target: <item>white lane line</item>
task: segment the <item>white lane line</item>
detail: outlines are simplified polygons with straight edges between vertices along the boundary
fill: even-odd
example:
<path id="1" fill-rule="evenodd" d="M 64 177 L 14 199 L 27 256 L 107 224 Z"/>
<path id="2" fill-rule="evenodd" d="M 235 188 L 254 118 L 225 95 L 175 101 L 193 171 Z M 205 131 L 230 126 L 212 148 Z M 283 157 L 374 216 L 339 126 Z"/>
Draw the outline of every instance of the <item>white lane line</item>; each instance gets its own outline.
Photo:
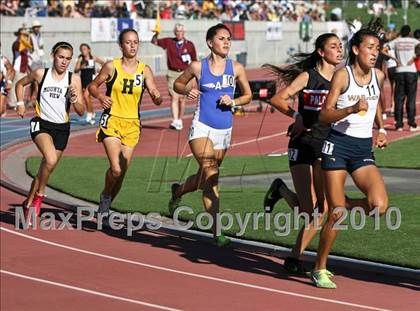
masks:
<path id="1" fill-rule="evenodd" d="M 5 270 L 0 270 L 1 273 L 28 280 L 64 288 L 85 293 L 103 297 L 121 301 L 149 307 L 162 310 L 175 311 L 181 311 L 180 309 L 176 309 L 155 304 L 148 303 L 143 301 L 113 295 L 102 292 L 97 291 L 79 287 L 73 286 L 66 284 L 43 279 L 30 276 L 9 271 Z"/>
<path id="2" fill-rule="evenodd" d="M 9 130 L 1 130 L 1 134 L 3 135 L 4 134 L 15 132 L 28 131 L 29 133 L 29 126 L 25 125 L 24 127 L 21 127 L 17 129 Z"/>
<path id="3" fill-rule="evenodd" d="M 337 300 L 301 294 L 289 291 L 280 290 L 273 288 L 265 287 L 247 283 L 240 282 L 194 273 L 162 267 L 122 258 L 89 251 L 61 244 L 38 238 L 8 229 L 4 227 L 0 227 L 0 230 L 25 238 L 49 245 L 77 252 L 107 259 L 120 262 L 127 263 L 152 269 L 174 273 L 207 280 L 249 288 L 291 296 L 312 300 L 349 306 L 364 309 L 372 310 L 389 311 L 389 310 L 381 308 L 358 304 Z"/>
<path id="4" fill-rule="evenodd" d="M 273 138 L 279 136 L 285 135 L 287 132 L 288 131 L 284 131 L 282 132 L 266 136 L 259 137 L 252 139 L 248 140 L 233 144 L 230 146 L 233 147 L 238 146 L 250 143 L 257 142 Z"/>
<path id="5" fill-rule="evenodd" d="M 263 136 L 248 140 L 232 144 L 231 144 L 230 148 L 234 147 L 251 143 L 259 142 L 265 140 L 273 138 L 279 136 L 285 135 L 287 132 L 288 131 L 284 131 L 282 132 L 266 136 Z M 190 157 L 194 154 L 190 153 L 186 155 L 186 157 Z"/>

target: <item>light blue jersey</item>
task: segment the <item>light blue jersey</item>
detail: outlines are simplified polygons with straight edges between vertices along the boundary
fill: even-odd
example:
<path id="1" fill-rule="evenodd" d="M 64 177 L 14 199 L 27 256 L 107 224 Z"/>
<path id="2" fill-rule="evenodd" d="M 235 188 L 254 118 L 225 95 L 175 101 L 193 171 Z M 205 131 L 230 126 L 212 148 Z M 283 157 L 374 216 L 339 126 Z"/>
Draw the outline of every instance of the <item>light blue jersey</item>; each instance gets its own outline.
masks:
<path id="1" fill-rule="evenodd" d="M 207 57 L 201 61 L 201 74 L 199 82 L 199 89 L 201 93 L 199 99 L 197 109 L 195 113 L 194 120 L 198 121 L 214 129 L 228 129 L 232 127 L 232 114 L 230 106 L 220 105 L 220 97 L 224 95 L 229 95 L 233 100 L 236 83 L 233 67 L 233 62 L 231 59 L 227 59 L 224 72 L 222 75 L 218 76 L 214 75 L 210 70 Z"/>

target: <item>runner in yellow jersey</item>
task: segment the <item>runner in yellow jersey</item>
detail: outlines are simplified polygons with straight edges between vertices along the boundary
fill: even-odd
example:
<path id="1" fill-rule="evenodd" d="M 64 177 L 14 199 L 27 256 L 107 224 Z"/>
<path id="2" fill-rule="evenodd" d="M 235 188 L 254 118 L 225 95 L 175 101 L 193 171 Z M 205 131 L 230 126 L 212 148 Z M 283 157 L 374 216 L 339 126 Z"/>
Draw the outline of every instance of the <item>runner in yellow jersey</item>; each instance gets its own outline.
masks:
<path id="1" fill-rule="evenodd" d="M 88 89 L 92 96 L 98 99 L 104 109 L 96 137 L 98 142 L 102 142 L 109 160 L 110 167 L 106 173 L 105 185 L 100 197 L 98 213 L 108 215 L 111 202 L 117 195 L 121 187 L 123 179 L 131 160 L 134 148 L 138 142 L 141 132 L 139 108 L 144 89 L 146 88 L 155 104 L 160 105 L 162 101 L 156 86 L 151 68 L 138 60 L 137 56 L 139 45 L 139 38 L 137 32 L 132 29 L 124 29 L 119 36 L 119 43 L 122 53 L 122 57 L 106 63 L 96 78 L 89 84 Z M 99 92 L 99 87 L 106 83 L 106 93 Z"/>

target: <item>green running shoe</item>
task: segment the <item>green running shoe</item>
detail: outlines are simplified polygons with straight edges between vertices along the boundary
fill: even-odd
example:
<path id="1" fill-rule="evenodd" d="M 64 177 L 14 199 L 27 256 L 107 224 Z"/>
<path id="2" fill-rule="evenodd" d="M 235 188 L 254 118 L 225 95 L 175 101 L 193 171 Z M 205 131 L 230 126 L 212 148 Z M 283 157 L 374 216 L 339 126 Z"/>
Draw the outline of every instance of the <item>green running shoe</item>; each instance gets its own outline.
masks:
<path id="1" fill-rule="evenodd" d="M 227 238 L 222 234 L 220 235 L 215 237 L 214 240 L 217 246 L 220 247 L 225 247 L 231 243 L 231 240 Z"/>
<path id="2" fill-rule="evenodd" d="M 313 283 L 316 287 L 328 289 L 336 289 L 337 287 L 335 283 L 330 279 L 331 275 L 331 271 L 330 273 L 327 269 L 322 269 L 317 271 L 313 271 L 311 274 L 311 279 Z"/>

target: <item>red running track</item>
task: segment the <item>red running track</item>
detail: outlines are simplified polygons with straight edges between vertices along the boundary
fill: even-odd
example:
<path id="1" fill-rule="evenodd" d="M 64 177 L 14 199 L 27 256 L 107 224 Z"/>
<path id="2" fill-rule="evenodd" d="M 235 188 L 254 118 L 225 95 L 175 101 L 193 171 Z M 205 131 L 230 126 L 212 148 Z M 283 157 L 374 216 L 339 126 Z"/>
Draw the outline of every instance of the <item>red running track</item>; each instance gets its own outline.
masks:
<path id="1" fill-rule="evenodd" d="M 231 249 L 219 249 L 213 245 L 146 231 L 135 232 L 132 237 L 127 237 L 125 232 L 115 231 L 97 231 L 94 222 L 84 222 L 83 230 L 16 230 L 14 226 L 15 220 L 14 205 L 23 201 L 21 197 L 1 187 L 1 310 L 117 310 L 160 310 L 257 310 L 351 310 L 355 309 L 376 310 L 414 310 L 418 302 L 418 293 L 420 286 L 405 280 L 349 271 L 335 271 L 338 289 L 333 291 L 318 289 L 310 285 L 309 279 L 287 276 L 279 259 Z M 54 213 L 67 212 L 45 205 L 42 213 L 50 212 Z M 57 220 L 55 227 L 61 225 Z"/>

